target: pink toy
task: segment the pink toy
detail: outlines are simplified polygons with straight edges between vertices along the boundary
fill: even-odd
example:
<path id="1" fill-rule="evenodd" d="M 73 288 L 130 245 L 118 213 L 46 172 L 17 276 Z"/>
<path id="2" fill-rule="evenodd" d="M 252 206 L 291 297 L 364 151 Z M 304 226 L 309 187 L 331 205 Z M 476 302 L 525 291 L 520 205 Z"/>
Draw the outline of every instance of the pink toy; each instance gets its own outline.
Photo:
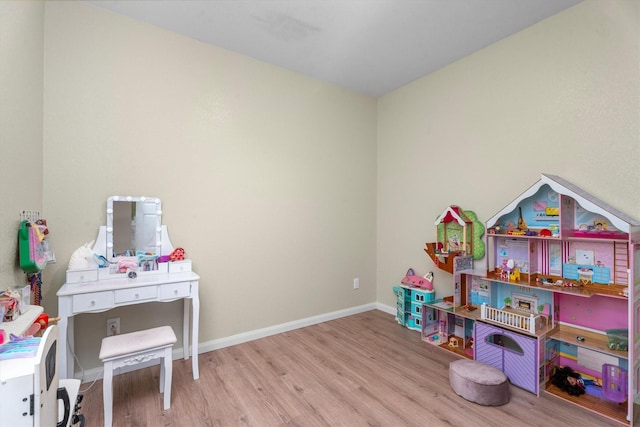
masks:
<path id="1" fill-rule="evenodd" d="M 405 276 L 400 283 L 416 287 L 423 288 L 429 290 L 433 290 L 432 279 L 433 281 L 433 274 L 434 273 L 430 272 L 423 277 L 416 276 L 413 269 L 410 267 Z"/>
<path id="2" fill-rule="evenodd" d="M 185 250 L 182 248 L 176 248 L 170 255 L 170 259 L 171 261 L 175 261 L 184 260 L 185 258 Z"/>
<path id="3" fill-rule="evenodd" d="M 118 272 L 123 273 L 129 271 L 133 271 L 137 270 L 137 258 L 135 257 L 119 257 L 117 258 L 118 262 Z"/>

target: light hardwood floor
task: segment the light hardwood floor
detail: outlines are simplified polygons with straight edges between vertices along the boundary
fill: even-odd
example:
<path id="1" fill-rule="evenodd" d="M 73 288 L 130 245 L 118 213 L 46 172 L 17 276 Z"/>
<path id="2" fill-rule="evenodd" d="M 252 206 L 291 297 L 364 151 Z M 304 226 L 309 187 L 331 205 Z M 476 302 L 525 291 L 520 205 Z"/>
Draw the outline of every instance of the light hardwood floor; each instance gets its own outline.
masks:
<path id="1" fill-rule="evenodd" d="M 176 360 L 173 364 L 172 408 L 164 412 L 158 386 L 159 367 L 155 366 L 114 377 L 114 426 L 494 426 L 616 426 L 620 425 L 544 394 L 539 397 L 511 385 L 511 402 L 500 407 L 486 407 L 465 401 L 451 390 L 448 380 L 448 364 L 457 357 L 420 340 L 420 333 L 399 326 L 390 314 L 374 310 L 200 355 L 200 380 L 193 381 L 190 361 Z M 84 395 L 81 412 L 86 416 L 86 427 L 103 426 L 102 381 L 97 381 Z"/>

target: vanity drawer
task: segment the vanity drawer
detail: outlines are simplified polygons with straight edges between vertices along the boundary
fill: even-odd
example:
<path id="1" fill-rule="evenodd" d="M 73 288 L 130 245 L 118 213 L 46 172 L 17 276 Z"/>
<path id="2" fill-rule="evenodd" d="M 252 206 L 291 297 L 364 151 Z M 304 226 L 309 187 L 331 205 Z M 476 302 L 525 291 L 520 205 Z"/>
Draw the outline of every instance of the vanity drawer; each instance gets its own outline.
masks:
<path id="1" fill-rule="evenodd" d="M 169 299 L 186 297 L 190 295 L 190 282 L 184 282 L 182 283 L 174 283 L 160 286 L 160 299 L 164 300 Z"/>
<path id="2" fill-rule="evenodd" d="M 192 271 L 192 264 L 191 260 L 182 260 L 180 261 L 175 261 L 169 262 L 169 272 L 172 273 L 188 272 Z"/>
<path id="3" fill-rule="evenodd" d="M 92 282 L 98 280 L 98 269 L 94 268 L 90 269 L 66 270 L 66 283 L 73 283 Z"/>
<path id="4" fill-rule="evenodd" d="M 157 286 L 146 286 L 148 287 L 143 287 L 115 290 L 115 303 L 118 304 L 129 302 L 149 300 L 157 299 Z"/>
<path id="5" fill-rule="evenodd" d="M 95 293 L 73 295 L 72 299 L 73 303 L 73 312 L 78 313 L 90 311 L 101 310 L 111 308 L 113 304 L 113 292 L 97 292 Z"/>

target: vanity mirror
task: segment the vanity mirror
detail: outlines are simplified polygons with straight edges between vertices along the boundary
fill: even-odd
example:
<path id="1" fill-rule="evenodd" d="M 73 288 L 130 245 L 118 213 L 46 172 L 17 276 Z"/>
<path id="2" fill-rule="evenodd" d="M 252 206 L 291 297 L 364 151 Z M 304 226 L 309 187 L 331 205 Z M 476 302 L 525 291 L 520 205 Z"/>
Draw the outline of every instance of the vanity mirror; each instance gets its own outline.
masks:
<path id="1" fill-rule="evenodd" d="M 169 261 L 171 255 L 175 250 L 168 235 L 167 226 L 162 224 L 162 207 L 160 199 L 148 197 L 112 196 L 107 199 L 106 224 L 99 227 L 98 235 L 92 248 L 90 242 L 73 253 L 67 273 L 67 283 L 74 283 L 112 279 L 114 274 L 126 274 L 129 279 L 135 278 L 139 275 L 148 276 L 160 274 L 186 273 L 191 271 L 191 260 Z M 87 266 L 70 266 L 76 254 L 88 262 Z"/>
<path id="2" fill-rule="evenodd" d="M 124 196 L 112 196 L 107 199 L 106 218 L 106 225 L 100 227 L 98 237 L 93 248 L 94 252 L 104 257 L 111 263 L 117 256 L 126 254 L 128 250 L 132 256 L 138 251 L 159 256 L 170 254 L 174 249 L 168 236 L 167 229 L 161 222 L 162 213 L 161 202 L 159 198 Z"/>
<path id="3" fill-rule="evenodd" d="M 107 200 L 106 243 L 107 259 L 110 260 L 119 255 L 134 255 L 139 251 L 153 255 L 159 255 L 161 250 L 161 200 L 156 198 L 111 196 Z"/>

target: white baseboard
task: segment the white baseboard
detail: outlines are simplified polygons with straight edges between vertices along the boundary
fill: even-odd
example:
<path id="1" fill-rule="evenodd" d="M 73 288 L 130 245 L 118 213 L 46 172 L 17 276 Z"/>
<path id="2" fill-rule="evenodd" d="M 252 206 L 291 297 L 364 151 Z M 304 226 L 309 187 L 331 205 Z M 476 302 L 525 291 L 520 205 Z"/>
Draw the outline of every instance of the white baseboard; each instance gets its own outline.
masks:
<path id="1" fill-rule="evenodd" d="M 376 309 L 377 309 L 391 315 L 395 316 L 396 314 L 396 307 L 390 306 L 385 304 L 377 303 L 376 304 Z"/>
<path id="2" fill-rule="evenodd" d="M 198 354 L 204 353 L 247 342 L 277 334 L 348 316 L 376 309 L 391 314 L 395 315 L 395 307 L 390 306 L 378 303 L 372 303 L 310 317 L 234 335 L 201 343 L 198 346 Z M 75 372 L 75 378 L 82 380 L 83 383 L 94 381 L 102 377 L 103 367 L 98 367 L 84 371 L 84 375 L 80 372 Z M 128 367 L 124 367 L 117 370 L 114 375 L 125 373 L 155 365 L 159 363 L 159 360 L 147 362 Z M 172 352 L 173 361 L 184 357 L 182 347 L 177 348 L 175 346 Z"/>
<path id="3" fill-rule="evenodd" d="M 377 308 L 375 303 L 363 305 L 310 317 L 272 326 L 230 336 L 202 343 L 199 344 L 199 353 L 203 353 L 235 345 L 266 337 L 277 334 L 309 326 L 363 312 L 372 310 Z"/>

